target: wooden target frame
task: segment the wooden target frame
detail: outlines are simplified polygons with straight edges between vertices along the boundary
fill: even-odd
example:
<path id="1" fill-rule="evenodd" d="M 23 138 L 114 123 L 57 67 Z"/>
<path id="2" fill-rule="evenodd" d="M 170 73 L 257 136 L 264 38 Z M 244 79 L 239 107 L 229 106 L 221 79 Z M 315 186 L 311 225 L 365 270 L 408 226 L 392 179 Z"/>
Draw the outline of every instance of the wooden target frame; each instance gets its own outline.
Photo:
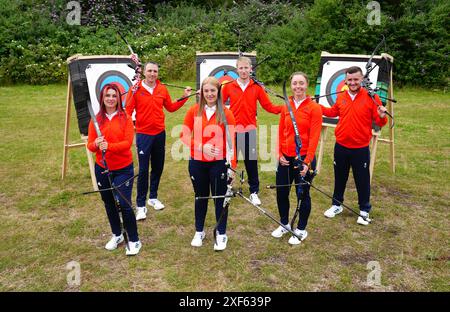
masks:
<path id="1" fill-rule="evenodd" d="M 71 74 L 79 80 L 86 79 L 86 85 L 81 88 L 77 85 L 78 92 L 85 92 L 84 97 L 89 96 L 89 92 L 85 70 L 84 73 L 79 72 L 75 73 L 71 72 L 70 67 L 74 61 L 86 61 L 90 60 L 94 63 L 99 64 L 110 64 L 114 65 L 132 62 L 130 56 L 124 55 L 108 55 L 84 56 L 81 54 L 77 54 L 68 58 L 66 62 L 69 68 L 68 72 L 68 76 L 66 100 L 65 126 L 64 133 L 63 156 L 61 170 L 61 178 L 64 179 L 67 173 L 68 165 L 68 155 L 70 150 L 76 148 L 85 147 L 92 184 L 94 190 L 98 190 L 95 174 L 95 161 L 93 157 L 93 153 L 87 148 L 87 139 L 88 141 L 86 121 L 88 125 L 90 117 L 87 107 L 87 103 L 81 110 L 77 105 L 84 105 L 83 100 L 76 100 L 74 94 L 74 82 L 71 76 Z M 69 138 L 72 100 L 76 106 L 78 123 L 82 142 L 70 142 Z"/>
<path id="2" fill-rule="evenodd" d="M 370 174 L 370 180 L 372 180 L 378 146 L 378 142 L 389 144 L 390 150 L 390 164 L 391 172 L 395 174 L 395 147 L 394 134 L 393 121 L 390 117 L 388 122 L 389 130 L 389 138 L 381 138 L 381 129 L 376 128 L 372 130 L 372 137 L 370 141 L 370 164 L 369 168 Z M 336 128 L 336 123 L 327 121 L 328 119 L 322 123 L 322 126 L 319 144 L 319 148 L 316 171 L 320 173 L 321 166 L 323 159 L 324 146 L 326 139 L 328 128 Z M 356 59 L 370 59 L 369 55 L 338 54 L 331 54 L 326 52 L 322 52 L 321 57 L 327 57 L 349 59 L 355 58 Z M 391 65 L 388 74 L 387 72 L 389 83 L 387 89 L 387 98 L 394 99 L 393 80 L 393 71 Z M 391 55 L 384 53 L 383 54 L 374 56 L 373 61 L 374 63 L 383 61 L 383 59 L 388 61 L 392 66 L 395 59 Z M 389 113 L 394 116 L 393 102 L 389 101 L 386 101 L 386 107 Z M 316 85 L 316 96 L 318 96 L 318 88 Z M 318 78 L 318 83 L 320 83 L 321 75 Z"/>

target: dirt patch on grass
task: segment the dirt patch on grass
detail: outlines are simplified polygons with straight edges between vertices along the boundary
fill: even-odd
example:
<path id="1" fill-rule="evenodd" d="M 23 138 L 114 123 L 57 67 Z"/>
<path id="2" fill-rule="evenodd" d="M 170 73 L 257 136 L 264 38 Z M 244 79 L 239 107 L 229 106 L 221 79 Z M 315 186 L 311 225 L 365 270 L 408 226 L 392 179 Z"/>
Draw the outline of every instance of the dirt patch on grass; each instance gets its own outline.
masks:
<path id="1" fill-rule="evenodd" d="M 412 194 L 405 191 L 392 185 L 388 185 L 390 186 L 388 187 L 384 185 L 372 185 L 373 192 L 377 192 L 384 196 L 393 198 L 398 199 L 411 200 L 413 196 Z"/>
<path id="2" fill-rule="evenodd" d="M 336 258 L 338 260 L 344 265 L 347 266 L 355 264 L 365 264 L 375 259 L 375 255 L 368 253 L 364 253 L 351 252 L 340 255 L 337 255 Z"/>
<path id="3" fill-rule="evenodd" d="M 262 266 L 267 265 L 285 265 L 287 261 L 286 256 L 284 255 L 279 255 L 277 256 L 271 256 L 266 259 L 256 259 L 250 260 L 249 264 L 251 269 L 256 271 L 260 271 Z"/>
<path id="4" fill-rule="evenodd" d="M 426 257 L 427 260 L 434 261 L 448 261 L 446 262 L 450 261 L 450 255 L 431 256 L 430 255 Z"/>
<path id="5" fill-rule="evenodd" d="M 392 224 L 384 224 L 383 228 L 382 229 L 383 232 L 388 234 L 391 236 L 397 236 L 402 233 L 402 229 L 400 226 Z"/>

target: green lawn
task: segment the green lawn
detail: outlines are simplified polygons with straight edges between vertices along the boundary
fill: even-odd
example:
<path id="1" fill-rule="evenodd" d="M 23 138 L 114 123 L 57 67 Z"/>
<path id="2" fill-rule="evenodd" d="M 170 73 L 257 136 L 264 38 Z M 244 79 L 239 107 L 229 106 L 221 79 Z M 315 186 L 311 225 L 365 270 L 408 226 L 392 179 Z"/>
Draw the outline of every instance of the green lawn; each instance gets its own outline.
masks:
<path id="1" fill-rule="evenodd" d="M 330 199 L 312 190 L 313 208 L 308 226 L 309 238 L 297 247 L 289 246 L 287 236 L 278 241 L 269 235 L 277 225 L 241 199 L 233 199 L 230 208 L 228 232 L 229 238 L 228 248 L 222 253 L 213 252 L 212 229 L 214 225 L 213 210 L 209 209 L 206 226 L 207 236 L 202 249 L 189 246 L 194 232 L 194 196 L 187 170 L 187 160 L 175 161 L 169 152 L 177 137 L 170 136 L 174 126 L 181 124 L 187 108 L 192 105 L 193 99 L 175 114 L 166 113 L 167 135 L 166 162 L 159 193 L 167 208 L 162 211 L 149 210 L 148 219 L 138 224 L 143 247 L 138 257 L 126 257 L 123 247 L 113 252 L 105 251 L 104 245 L 110 236 L 109 227 L 100 195 L 79 196 L 80 192 L 92 189 L 84 147 L 69 152 L 69 166 L 66 179 L 61 180 L 66 91 L 65 85 L 45 86 L 0 87 L 0 208 L 0 291 L 122 291 L 362 291 L 450 291 L 449 211 L 450 195 L 449 171 L 450 163 L 450 97 L 443 92 L 414 89 L 396 90 L 395 129 L 397 170 L 394 175 L 389 170 L 389 145 L 379 144 L 372 187 L 373 223 L 367 227 L 357 226 L 355 216 L 348 211 L 331 220 L 324 217 L 323 212 L 330 204 Z M 333 178 L 332 163 L 333 133 L 329 130 L 322 170 L 314 185 L 332 193 Z M 274 183 L 275 171 L 261 172 L 261 197 L 265 208 L 274 216 L 278 216 L 274 191 L 264 189 L 265 185 Z M 81 269 L 81 286 L 68 287 L 66 264 L 77 260 Z M 381 270 L 381 286 L 367 285 L 369 261 L 377 261 Z M 357 200 L 354 184 L 351 177 L 345 199 L 348 205 L 356 207 Z M 259 125 L 278 124 L 278 117 L 259 110 Z M 80 139 L 74 108 L 72 108 L 70 138 L 72 142 Z M 183 90 L 171 89 L 173 99 L 180 96 Z"/>

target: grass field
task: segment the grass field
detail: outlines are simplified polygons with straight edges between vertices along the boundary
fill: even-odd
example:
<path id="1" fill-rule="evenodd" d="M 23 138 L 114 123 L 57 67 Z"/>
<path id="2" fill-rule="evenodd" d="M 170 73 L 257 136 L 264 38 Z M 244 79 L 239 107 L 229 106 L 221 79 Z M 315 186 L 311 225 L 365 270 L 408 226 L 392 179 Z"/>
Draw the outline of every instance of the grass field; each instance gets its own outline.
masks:
<path id="1" fill-rule="evenodd" d="M 148 219 L 138 224 L 143 247 L 138 257 L 126 257 L 123 247 L 111 252 L 105 250 L 104 245 L 111 235 L 100 195 L 79 196 L 80 192 L 92 189 L 85 149 L 71 149 L 66 180 L 61 179 L 66 90 L 64 85 L 0 87 L 0 225 L 0 291 L 280 291 L 450 291 L 449 209 L 450 199 L 450 97 L 444 92 L 415 89 L 396 90 L 395 129 L 397 172 L 392 174 L 389 168 L 389 149 L 387 144 L 379 144 L 372 187 L 373 223 L 367 227 L 357 226 L 355 216 L 346 210 L 336 219 L 325 219 L 323 212 L 330 204 L 330 200 L 312 189 L 312 211 L 308 226 L 309 238 L 297 247 L 289 246 L 287 236 L 278 241 L 269 235 L 277 225 L 241 199 L 233 199 L 230 208 L 228 232 L 229 238 L 228 248 L 222 253 L 213 252 L 212 229 L 215 223 L 212 208 L 208 212 L 206 226 L 207 238 L 202 249 L 189 246 L 194 232 L 194 198 L 185 160 L 175 162 L 170 155 L 171 146 L 177 138 L 170 137 L 173 127 L 182 123 L 184 115 L 192 100 L 176 113 L 166 114 L 167 134 L 166 162 L 159 193 L 167 208 L 162 211 L 149 210 Z M 315 185 L 331 193 L 333 182 L 332 159 L 333 133 L 329 130 L 321 174 L 315 178 Z M 265 208 L 274 216 L 278 216 L 274 191 L 264 189 L 265 185 L 273 183 L 276 175 L 272 172 L 261 172 L 261 197 Z M 67 277 L 72 271 L 65 266 L 71 261 L 78 261 L 81 271 L 80 286 L 68 286 Z M 374 273 L 369 261 L 377 261 L 381 275 L 381 285 L 371 285 L 366 282 Z M 357 200 L 354 184 L 350 177 L 346 197 L 346 204 L 356 208 Z M 259 109 L 259 124 L 278 124 L 278 117 Z M 80 141 L 75 112 L 73 107 L 70 134 L 71 141 Z M 182 90 L 171 89 L 173 99 L 180 95 Z"/>

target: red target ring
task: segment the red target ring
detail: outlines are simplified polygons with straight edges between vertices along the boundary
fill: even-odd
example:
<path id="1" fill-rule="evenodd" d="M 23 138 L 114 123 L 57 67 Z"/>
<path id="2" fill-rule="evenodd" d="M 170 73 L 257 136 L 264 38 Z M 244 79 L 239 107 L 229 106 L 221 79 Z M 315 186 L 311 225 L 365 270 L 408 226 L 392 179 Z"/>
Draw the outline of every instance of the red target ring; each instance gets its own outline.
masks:
<path id="1" fill-rule="evenodd" d="M 222 85 L 228 82 L 235 80 L 239 77 L 236 68 L 232 66 L 226 65 L 215 68 L 209 75 L 209 76 L 213 76 L 218 79 L 218 80 Z"/>

